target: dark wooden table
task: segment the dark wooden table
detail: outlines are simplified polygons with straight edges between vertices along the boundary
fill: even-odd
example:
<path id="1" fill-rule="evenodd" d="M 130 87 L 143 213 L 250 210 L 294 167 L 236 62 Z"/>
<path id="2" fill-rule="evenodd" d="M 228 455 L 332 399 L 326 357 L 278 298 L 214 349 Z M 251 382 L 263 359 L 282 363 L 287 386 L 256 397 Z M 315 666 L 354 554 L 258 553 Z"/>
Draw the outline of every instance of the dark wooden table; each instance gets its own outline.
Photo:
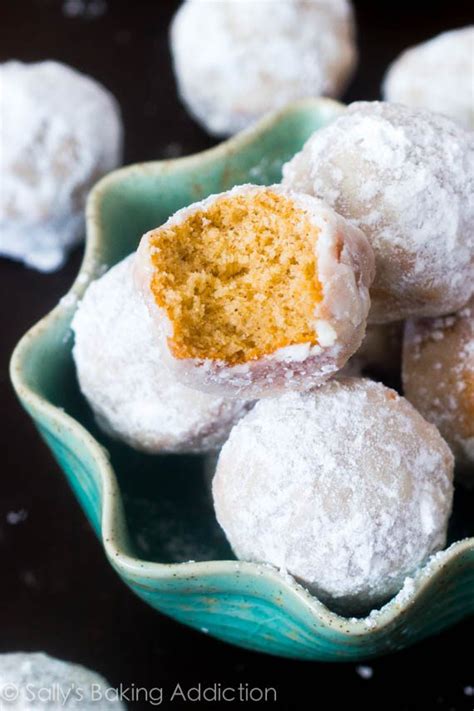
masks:
<path id="1" fill-rule="evenodd" d="M 474 709 L 474 699 L 463 691 L 474 684 L 472 645 L 474 622 L 473 618 L 409 650 L 371 662 L 372 677 L 364 679 L 354 663 L 337 665 L 294 662 L 243 651 L 190 630 L 152 611 L 127 590 L 107 564 L 101 549 L 57 467 L 17 403 L 8 380 L 7 367 L 11 351 L 18 338 L 66 292 L 79 266 L 81 254 L 77 249 L 63 270 L 53 275 L 43 275 L 0 259 L 1 360 L 0 365 L 0 440 L 2 465 L 0 493 L 0 651 L 39 650 L 84 664 L 103 673 L 113 684 L 163 688 L 166 696 L 178 681 L 185 689 L 196 684 L 275 686 L 279 702 L 268 706 L 283 709 L 304 708 L 303 699 L 312 699 L 314 709 L 340 708 L 391 709 Z M 126 130 L 126 163 L 203 150 L 214 143 L 187 115 L 176 96 L 167 43 L 167 26 L 177 3 L 163 0 L 107 0 L 105 14 L 95 19 L 67 16 L 68 0 L 3 0 L 0 6 L 0 61 L 15 58 L 29 61 L 55 57 L 101 80 L 117 97 L 122 107 Z M 464 25 L 473 20 L 472 3 L 414 0 L 410 3 L 357 2 L 361 57 L 360 67 L 345 99 L 377 99 L 383 70 L 402 48 L 446 29 Z M 162 708 L 181 708 L 181 703 L 163 704 Z M 152 707 L 132 703 L 131 708 Z"/>

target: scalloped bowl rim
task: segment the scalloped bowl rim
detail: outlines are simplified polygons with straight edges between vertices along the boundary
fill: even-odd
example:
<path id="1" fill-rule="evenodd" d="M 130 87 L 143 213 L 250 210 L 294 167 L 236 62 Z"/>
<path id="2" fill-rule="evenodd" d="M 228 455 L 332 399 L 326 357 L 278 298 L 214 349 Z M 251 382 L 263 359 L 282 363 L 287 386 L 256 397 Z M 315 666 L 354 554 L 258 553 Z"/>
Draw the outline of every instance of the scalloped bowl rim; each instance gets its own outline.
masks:
<path id="1" fill-rule="evenodd" d="M 280 571 L 270 565 L 234 560 L 193 561 L 169 564 L 143 560 L 126 553 L 126 524 L 120 503 L 120 492 L 115 473 L 109 460 L 107 450 L 74 418 L 33 391 L 22 378 L 22 362 L 37 337 L 50 328 L 72 302 L 75 306 L 94 274 L 96 246 L 102 241 L 97 217 L 102 196 L 110 186 L 135 173 L 142 174 L 160 172 L 178 166 L 203 163 L 252 143 L 258 135 L 265 133 L 288 114 L 305 109 L 331 112 L 341 107 L 340 103 L 331 99 L 319 98 L 293 102 L 281 110 L 265 117 L 252 127 L 210 149 L 189 156 L 168 160 L 159 160 L 133 164 L 115 170 L 100 180 L 91 191 L 86 206 L 87 235 L 84 256 L 77 276 L 68 292 L 52 310 L 29 330 L 18 343 L 12 355 L 10 366 L 10 378 L 21 401 L 28 403 L 64 429 L 72 429 L 92 455 L 101 478 L 101 540 L 107 556 L 115 569 L 125 575 L 136 574 L 151 580 L 200 578 L 217 575 L 234 577 L 236 570 L 274 581 L 301 603 L 320 624 L 337 629 L 348 637 L 368 635 L 392 624 L 415 600 L 447 566 L 467 550 L 474 550 L 474 537 L 459 540 L 433 556 L 409 578 L 414 582 L 411 592 L 403 595 L 403 589 L 383 606 L 370 613 L 371 623 L 369 628 L 365 618 L 348 618 L 333 612 L 288 575 L 282 575 Z"/>

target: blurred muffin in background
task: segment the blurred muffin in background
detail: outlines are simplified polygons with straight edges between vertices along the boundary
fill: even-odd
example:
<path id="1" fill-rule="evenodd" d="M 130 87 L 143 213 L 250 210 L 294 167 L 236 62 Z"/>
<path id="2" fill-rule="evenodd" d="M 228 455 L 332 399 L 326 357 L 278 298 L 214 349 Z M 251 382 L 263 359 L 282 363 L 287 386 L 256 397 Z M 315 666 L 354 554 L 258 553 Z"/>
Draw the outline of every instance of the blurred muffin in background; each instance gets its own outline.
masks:
<path id="1" fill-rule="evenodd" d="M 179 92 L 183 101 L 194 118 L 212 134 L 219 136 L 231 135 L 247 127 L 266 113 L 279 108 L 291 101 L 310 96 L 340 96 L 355 67 L 357 58 L 352 7 L 347 0 L 268 0 L 262 3 L 251 0 L 187 0 L 179 9 L 172 22 L 170 42 Z"/>
<path id="2" fill-rule="evenodd" d="M 47 272 L 61 267 L 69 250 L 84 236 L 84 210 L 87 193 L 99 178 L 119 165 L 122 159 L 122 125 L 119 108 L 113 96 L 98 82 L 65 65 L 52 61 L 30 64 L 11 61 L 0 65 L 0 143 L 2 147 L 0 154 L 0 255 L 21 261 L 28 266 Z"/>

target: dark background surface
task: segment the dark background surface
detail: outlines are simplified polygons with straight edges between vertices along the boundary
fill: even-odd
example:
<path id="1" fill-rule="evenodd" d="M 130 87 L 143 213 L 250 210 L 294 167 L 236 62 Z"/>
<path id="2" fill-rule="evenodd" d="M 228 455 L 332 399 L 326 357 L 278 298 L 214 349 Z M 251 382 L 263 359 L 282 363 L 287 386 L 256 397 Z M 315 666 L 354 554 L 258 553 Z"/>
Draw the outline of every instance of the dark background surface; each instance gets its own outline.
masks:
<path id="1" fill-rule="evenodd" d="M 122 684 L 170 689 L 179 681 L 184 687 L 217 682 L 225 685 L 276 686 L 279 700 L 272 708 L 311 708 L 422 709 L 474 709 L 474 697 L 467 697 L 463 689 L 474 684 L 473 650 L 474 619 L 467 620 L 452 629 L 409 650 L 367 663 L 373 672 L 371 679 L 363 679 L 355 664 L 335 665 L 287 661 L 237 649 L 188 629 L 152 611 L 126 589 L 107 564 L 102 551 L 52 458 L 15 400 L 6 372 L 12 347 L 27 328 L 47 312 L 67 290 L 80 264 L 80 250 L 76 250 L 62 272 L 45 276 L 0 259 L 0 441 L 2 461 L 0 503 L 0 651 L 43 650 L 58 657 L 79 662 L 104 674 L 114 687 Z M 214 144 L 188 116 L 176 97 L 167 44 L 167 26 L 177 3 L 160 0 L 109 0 L 101 17 L 68 16 L 71 0 L 2 1 L 0 5 L 0 61 L 15 58 L 27 61 L 56 58 L 100 79 L 117 97 L 122 107 L 126 133 L 126 162 L 188 154 Z M 472 2 L 415 2 L 409 3 L 356 2 L 361 59 L 359 70 L 344 100 L 377 99 L 384 68 L 403 48 L 449 28 L 465 25 L 473 20 Z"/>

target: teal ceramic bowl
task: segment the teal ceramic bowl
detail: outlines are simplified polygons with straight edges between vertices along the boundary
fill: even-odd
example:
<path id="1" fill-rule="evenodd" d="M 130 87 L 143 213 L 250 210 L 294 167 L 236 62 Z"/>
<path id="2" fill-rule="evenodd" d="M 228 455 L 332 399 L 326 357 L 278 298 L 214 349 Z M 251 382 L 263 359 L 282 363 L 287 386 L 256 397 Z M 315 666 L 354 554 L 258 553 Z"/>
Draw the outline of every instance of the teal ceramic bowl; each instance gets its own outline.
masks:
<path id="1" fill-rule="evenodd" d="M 108 559 L 125 583 L 153 608 L 213 636 L 247 648 L 290 657 L 315 660 L 357 660 L 399 649 L 437 632 L 474 612 L 474 538 L 459 540 L 429 562 L 391 602 L 365 619 L 348 619 L 333 613 L 288 577 L 267 566 L 236 561 L 216 524 L 205 480 L 205 463 L 201 457 L 153 457 L 137 453 L 107 438 L 97 428 L 78 388 L 72 359 L 70 322 L 78 301 L 91 279 L 135 249 L 142 233 L 159 224 L 180 207 L 241 182 L 268 183 L 279 181 L 282 163 L 299 150 L 310 134 L 338 115 L 344 107 L 325 99 L 299 102 L 262 121 L 256 127 L 205 153 L 178 160 L 146 163 L 118 170 L 99 182 L 91 194 L 87 209 L 87 242 L 84 260 L 75 284 L 57 307 L 23 337 L 12 356 L 11 375 L 18 397 L 59 464 L 103 545 Z M 452 538 L 474 534 L 466 528 Z"/>

